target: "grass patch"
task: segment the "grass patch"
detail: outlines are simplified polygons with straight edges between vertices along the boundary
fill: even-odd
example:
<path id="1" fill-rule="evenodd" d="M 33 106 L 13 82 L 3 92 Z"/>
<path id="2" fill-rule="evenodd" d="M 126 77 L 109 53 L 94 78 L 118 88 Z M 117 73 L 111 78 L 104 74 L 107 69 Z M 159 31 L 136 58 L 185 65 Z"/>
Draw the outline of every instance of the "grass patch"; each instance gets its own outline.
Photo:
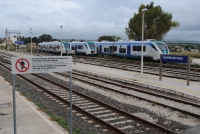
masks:
<path id="1" fill-rule="evenodd" d="M 152 106 L 155 106 L 156 104 L 157 103 L 153 101 L 152 104 Z"/>
<path id="2" fill-rule="evenodd" d="M 179 117 L 185 118 L 189 118 L 189 116 L 187 115 L 180 115 Z"/>
<path id="3" fill-rule="evenodd" d="M 68 124 L 62 117 L 56 116 L 55 115 L 51 113 L 47 113 L 49 117 L 50 116 L 51 117 L 50 120 L 55 121 L 60 125 L 66 130 L 70 131 L 69 125 Z M 74 134 L 80 134 L 81 133 L 81 129 L 78 128 L 76 129 L 71 133 Z M 93 133 L 88 133 L 91 134 Z"/>
<path id="4" fill-rule="evenodd" d="M 20 85 L 19 84 L 15 84 L 15 87 L 20 87 Z"/>
<path id="5" fill-rule="evenodd" d="M 200 53 L 188 52 L 180 52 L 182 53 L 176 52 L 170 52 L 170 54 L 175 55 L 188 56 L 195 58 L 200 58 Z"/>
<path id="6" fill-rule="evenodd" d="M 27 98 L 28 101 L 32 101 L 32 99 L 31 98 Z"/>
<path id="7" fill-rule="evenodd" d="M 46 111 L 48 108 L 48 106 L 40 103 L 35 103 L 35 105 L 39 107 L 37 110 L 44 111 Z"/>
<path id="8" fill-rule="evenodd" d="M 102 56 L 106 59 L 110 58 L 109 55 L 104 55 Z"/>
<path id="9" fill-rule="evenodd" d="M 5 80 L 5 77 L 8 75 L 3 74 L 1 75 Z"/>
<path id="10" fill-rule="evenodd" d="M 4 78 L 5 81 L 9 82 L 11 81 L 7 78 Z"/>
<path id="11" fill-rule="evenodd" d="M 50 119 L 54 121 L 55 121 L 65 129 L 69 129 L 67 122 L 61 117 L 58 117 L 53 114 L 49 113 L 48 114 L 51 118 Z"/>
<path id="12" fill-rule="evenodd" d="M 196 68 L 200 68 L 200 65 L 196 63 L 192 63 L 194 64 L 190 64 L 190 66 Z"/>
<path id="13" fill-rule="evenodd" d="M 80 134 L 81 132 L 81 131 L 78 127 L 76 130 L 71 133 L 74 134 Z"/>

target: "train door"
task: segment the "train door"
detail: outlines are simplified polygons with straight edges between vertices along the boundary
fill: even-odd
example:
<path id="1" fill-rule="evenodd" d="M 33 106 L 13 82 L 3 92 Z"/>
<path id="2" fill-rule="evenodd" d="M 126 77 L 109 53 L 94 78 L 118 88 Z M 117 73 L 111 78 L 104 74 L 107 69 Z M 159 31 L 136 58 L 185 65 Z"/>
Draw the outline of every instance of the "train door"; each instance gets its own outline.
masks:
<path id="1" fill-rule="evenodd" d="M 89 47 L 85 42 L 83 45 L 82 53 L 85 53 L 86 55 L 91 54 L 91 51 Z"/>
<path id="2" fill-rule="evenodd" d="M 77 45 L 75 43 L 75 54 L 77 54 Z"/>
<path id="3" fill-rule="evenodd" d="M 127 45 L 127 57 L 130 57 L 131 53 L 130 55 L 131 51 L 130 53 L 131 46 L 129 45 L 131 44 Z"/>
<path id="4" fill-rule="evenodd" d="M 154 45 L 155 44 L 151 44 L 151 45 L 150 49 L 149 47 L 150 51 L 149 53 L 150 57 L 155 57 L 157 52 L 158 51 Z"/>
<path id="5" fill-rule="evenodd" d="M 100 54 L 102 54 L 102 45 L 100 45 Z"/>

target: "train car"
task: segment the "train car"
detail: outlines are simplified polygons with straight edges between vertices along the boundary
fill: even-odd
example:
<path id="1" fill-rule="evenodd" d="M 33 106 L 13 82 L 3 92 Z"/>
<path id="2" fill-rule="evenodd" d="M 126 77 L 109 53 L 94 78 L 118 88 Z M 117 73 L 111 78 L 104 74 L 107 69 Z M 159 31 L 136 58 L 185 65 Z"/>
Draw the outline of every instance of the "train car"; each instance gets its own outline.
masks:
<path id="1" fill-rule="evenodd" d="M 133 58 L 141 58 L 141 53 L 142 41 L 129 41 L 125 42 L 95 42 L 95 43 L 97 47 L 97 53 L 105 55 L 113 55 L 122 57 Z M 144 59 L 148 59 L 148 60 L 152 59 L 156 61 L 160 60 L 160 54 L 169 54 L 169 50 L 167 45 L 163 42 L 159 41 L 144 41 L 143 44 L 143 55 Z"/>
<path id="2" fill-rule="evenodd" d="M 71 46 L 71 53 L 69 54 L 73 54 L 76 53 L 76 54 L 91 55 L 92 54 L 91 49 L 87 42 L 70 42 Z M 90 44 L 92 44 L 91 42 Z"/>
<path id="3" fill-rule="evenodd" d="M 45 51 L 46 52 L 61 53 L 61 49 L 62 51 L 62 53 L 65 54 L 67 50 L 68 52 L 69 50 L 70 45 L 66 42 L 61 42 L 55 41 L 53 42 L 43 42 L 38 44 L 38 50 Z"/>
<path id="4" fill-rule="evenodd" d="M 72 54 L 72 47 L 70 42 L 62 42 L 64 46 L 65 50 L 67 54 Z"/>
<path id="5" fill-rule="evenodd" d="M 94 41 L 89 41 L 91 42 L 87 42 L 91 50 L 91 55 L 94 55 L 94 57 L 97 53 L 97 46 Z"/>

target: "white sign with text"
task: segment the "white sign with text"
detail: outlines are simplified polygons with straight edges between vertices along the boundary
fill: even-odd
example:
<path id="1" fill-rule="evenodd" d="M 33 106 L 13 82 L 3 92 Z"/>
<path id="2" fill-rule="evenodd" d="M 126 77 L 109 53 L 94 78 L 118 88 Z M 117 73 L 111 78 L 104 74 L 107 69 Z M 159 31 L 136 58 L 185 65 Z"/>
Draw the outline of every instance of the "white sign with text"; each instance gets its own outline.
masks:
<path id="1" fill-rule="evenodd" d="M 20 74 L 37 73 L 44 73 L 57 72 L 72 71 L 72 56 L 49 56 L 39 57 L 35 56 L 33 57 L 13 57 L 11 58 L 12 68 L 12 74 Z"/>

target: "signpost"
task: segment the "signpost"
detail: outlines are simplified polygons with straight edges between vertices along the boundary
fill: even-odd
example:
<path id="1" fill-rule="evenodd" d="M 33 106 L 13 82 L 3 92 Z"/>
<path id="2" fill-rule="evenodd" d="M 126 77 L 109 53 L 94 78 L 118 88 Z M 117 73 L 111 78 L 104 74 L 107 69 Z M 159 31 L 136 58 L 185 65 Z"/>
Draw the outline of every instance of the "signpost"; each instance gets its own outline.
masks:
<path id="1" fill-rule="evenodd" d="M 161 53 L 160 58 L 160 78 L 159 78 L 161 82 L 162 78 L 162 62 L 166 62 L 181 63 L 186 63 L 188 64 L 187 71 L 187 86 L 189 86 L 190 82 L 189 84 L 190 80 L 190 58 L 189 56 L 185 56 L 171 55 L 162 55 Z"/>
<path id="2" fill-rule="evenodd" d="M 16 109 L 15 92 L 15 74 L 19 74 L 38 73 L 42 73 L 59 72 L 70 71 L 70 134 L 72 134 L 72 56 L 49 56 L 39 57 L 35 56 L 37 57 L 13 57 L 11 58 L 12 68 L 12 78 L 13 96 L 13 110 L 14 130 L 14 134 L 17 134 L 16 127 Z"/>
<path id="3" fill-rule="evenodd" d="M 24 44 L 24 41 L 15 41 L 15 44 L 22 45 Z"/>

